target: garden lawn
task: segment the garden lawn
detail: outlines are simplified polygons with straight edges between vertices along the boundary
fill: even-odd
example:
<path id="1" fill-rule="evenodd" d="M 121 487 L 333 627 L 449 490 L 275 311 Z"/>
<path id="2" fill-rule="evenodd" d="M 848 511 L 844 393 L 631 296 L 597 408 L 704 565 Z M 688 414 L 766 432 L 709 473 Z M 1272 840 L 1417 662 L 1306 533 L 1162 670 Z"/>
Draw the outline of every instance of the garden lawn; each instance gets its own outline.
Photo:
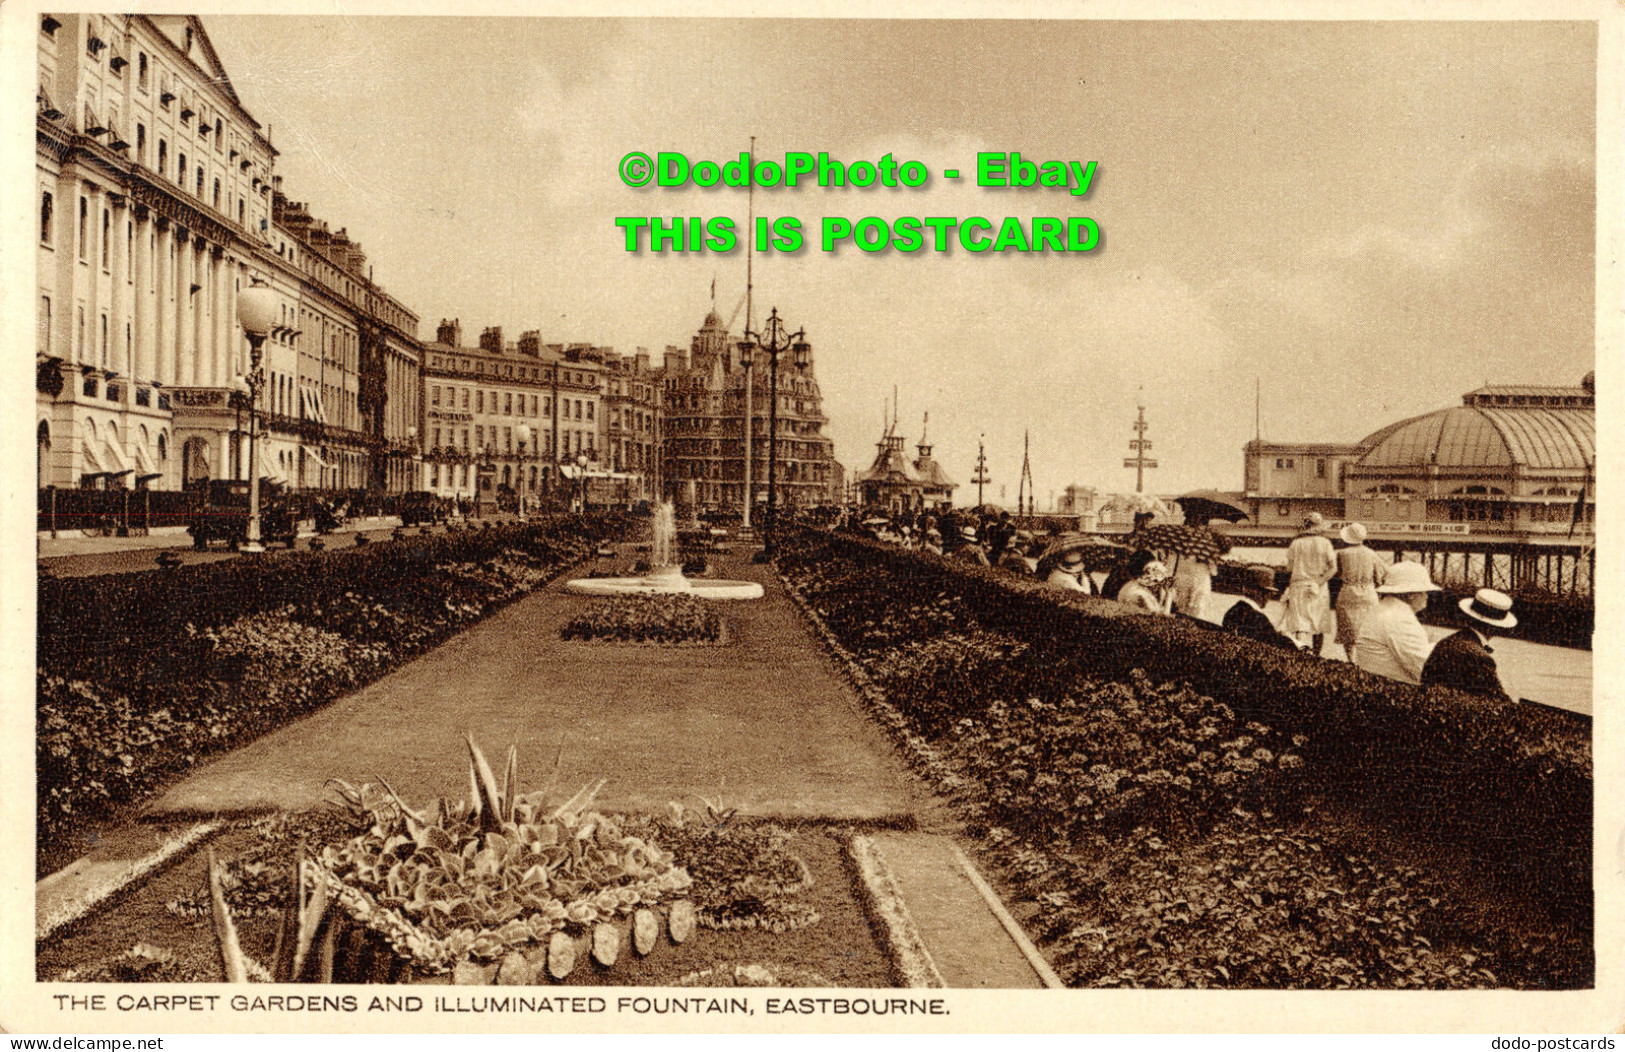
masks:
<path id="1" fill-rule="evenodd" d="M 730 643 L 704 648 L 625 647 L 560 640 L 561 624 L 597 600 L 565 594 L 561 580 L 470 628 L 426 655 L 321 710 L 220 758 L 168 789 L 149 809 L 154 816 L 310 809 L 328 796 L 323 786 L 333 776 L 360 783 L 381 774 L 408 799 L 466 795 L 465 730 L 498 755 L 517 742 L 522 766 L 542 785 L 558 760 L 552 786 L 567 793 L 600 777 L 608 779 L 598 805 L 609 811 L 655 813 L 675 799 L 717 798 L 751 816 L 909 824 L 922 801 L 919 788 L 822 654 L 808 627 L 765 567 L 729 560 L 716 569 L 720 575 L 761 581 L 767 593 L 763 600 L 723 603 Z"/>

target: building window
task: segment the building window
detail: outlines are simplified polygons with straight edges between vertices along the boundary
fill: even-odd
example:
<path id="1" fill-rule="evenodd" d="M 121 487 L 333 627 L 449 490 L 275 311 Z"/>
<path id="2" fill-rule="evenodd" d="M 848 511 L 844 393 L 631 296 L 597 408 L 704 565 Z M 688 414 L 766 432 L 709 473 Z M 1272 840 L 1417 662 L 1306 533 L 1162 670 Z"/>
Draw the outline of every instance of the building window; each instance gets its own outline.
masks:
<path id="1" fill-rule="evenodd" d="M 586 405 L 586 418 L 589 422 L 594 419 L 594 403 L 588 402 Z"/>
<path id="2" fill-rule="evenodd" d="M 217 117 L 214 123 L 215 145 L 216 152 L 220 152 L 223 147 L 223 121 Z"/>
<path id="3" fill-rule="evenodd" d="M 462 390 L 462 408 L 466 410 L 469 409 L 470 403 L 470 391 L 466 388 Z"/>
<path id="4" fill-rule="evenodd" d="M 161 138 L 158 145 L 157 164 L 157 171 L 160 176 L 165 176 L 167 172 L 167 141 Z"/>
<path id="5" fill-rule="evenodd" d="M 108 271 L 110 265 L 111 217 L 110 210 L 104 208 L 101 241 L 101 266 L 104 271 Z"/>
<path id="6" fill-rule="evenodd" d="M 221 205 L 221 194 L 222 190 L 220 181 L 217 177 L 213 183 L 213 197 L 212 199 L 213 207 L 218 211 Z"/>
<path id="7" fill-rule="evenodd" d="M 245 200 L 239 195 L 237 214 L 238 221 L 240 226 L 246 225 L 245 214 Z"/>
<path id="8" fill-rule="evenodd" d="M 137 134 L 136 151 L 136 158 L 138 163 L 144 165 L 147 163 L 145 150 L 146 146 L 146 130 L 143 124 L 138 123 L 136 127 Z"/>
<path id="9" fill-rule="evenodd" d="M 187 156 L 183 153 L 178 153 L 177 167 L 176 171 L 175 182 L 184 189 L 188 172 Z"/>
<path id="10" fill-rule="evenodd" d="M 196 170 L 196 197 L 203 198 L 205 187 L 205 173 L 203 168 L 200 164 Z"/>
<path id="11" fill-rule="evenodd" d="M 40 217 L 40 237 L 41 243 L 48 246 L 54 243 L 54 199 L 51 192 L 47 191 L 42 194 Z"/>
<path id="12" fill-rule="evenodd" d="M 475 432 L 475 444 L 477 448 L 483 449 L 485 444 L 484 439 L 484 425 L 477 425 L 474 430 Z"/>
<path id="13" fill-rule="evenodd" d="M 40 354 L 50 355 L 52 348 L 52 309 L 50 296 L 42 296 L 37 310 L 37 344 Z"/>
<path id="14" fill-rule="evenodd" d="M 477 391 L 476 412 L 484 412 L 484 403 L 485 401 L 483 389 Z"/>
<path id="15" fill-rule="evenodd" d="M 148 90 L 148 56 L 143 52 L 138 52 L 138 87 L 140 91 L 145 92 Z"/>
<path id="16" fill-rule="evenodd" d="M 109 332 L 108 317 L 105 313 L 100 318 L 100 338 L 99 361 L 100 366 L 105 369 L 108 364 L 109 342 Z"/>
<path id="17" fill-rule="evenodd" d="M 431 386 L 431 405 L 440 405 L 440 390 L 439 386 Z"/>
<path id="18" fill-rule="evenodd" d="M 78 253 L 80 261 L 88 261 L 88 199 L 81 196 L 79 216 Z"/>
<path id="19" fill-rule="evenodd" d="M 511 392 L 504 395 L 504 415 L 512 415 L 513 411 L 513 396 Z"/>
<path id="20" fill-rule="evenodd" d="M 1316 462 L 1316 478 L 1327 478 L 1327 460 L 1324 458 L 1318 458 Z"/>
<path id="21" fill-rule="evenodd" d="M 505 450 L 510 453 L 513 451 L 512 430 L 509 426 L 502 429 L 503 435 L 503 439 Z"/>

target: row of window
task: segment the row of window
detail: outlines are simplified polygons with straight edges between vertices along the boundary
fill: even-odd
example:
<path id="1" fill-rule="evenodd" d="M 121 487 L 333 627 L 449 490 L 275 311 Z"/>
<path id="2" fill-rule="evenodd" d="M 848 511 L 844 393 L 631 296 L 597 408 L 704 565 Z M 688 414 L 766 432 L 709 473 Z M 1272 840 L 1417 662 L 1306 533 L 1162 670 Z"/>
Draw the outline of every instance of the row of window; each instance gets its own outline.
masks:
<path id="1" fill-rule="evenodd" d="M 499 392 L 480 389 L 446 387 L 443 394 L 441 385 L 430 385 L 430 405 L 458 408 L 459 392 L 461 400 L 460 408 L 479 413 L 489 413 L 511 416 L 552 417 L 552 402 L 549 397 L 532 394 L 528 396 L 523 392 L 517 393 L 518 402 L 516 406 L 514 392 L 501 392 L 499 401 Z M 595 419 L 595 402 L 579 399 L 559 399 L 560 418 L 591 421 Z"/>
<path id="2" fill-rule="evenodd" d="M 454 428 L 433 427 L 430 434 L 431 440 L 428 448 L 459 448 L 466 451 L 480 451 L 491 449 L 510 454 L 515 453 L 523 443 L 515 434 L 516 429 L 510 426 L 476 425 L 472 427 Z M 559 445 L 561 454 L 584 453 L 596 460 L 595 432 L 571 429 L 560 432 Z M 525 451 L 542 455 L 552 455 L 552 434 L 547 431 L 534 432 L 535 447 Z"/>

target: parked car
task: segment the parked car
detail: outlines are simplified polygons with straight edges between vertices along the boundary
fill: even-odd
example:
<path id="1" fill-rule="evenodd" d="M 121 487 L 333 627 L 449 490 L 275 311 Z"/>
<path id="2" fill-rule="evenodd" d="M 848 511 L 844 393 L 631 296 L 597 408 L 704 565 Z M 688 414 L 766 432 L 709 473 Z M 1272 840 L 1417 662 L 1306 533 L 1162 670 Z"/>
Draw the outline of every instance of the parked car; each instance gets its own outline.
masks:
<path id="1" fill-rule="evenodd" d="M 235 550 L 246 542 L 249 513 L 249 482 L 245 480 L 211 480 L 205 490 L 205 499 L 194 512 L 188 527 L 195 549 L 203 549 L 219 539 Z M 262 482 L 260 493 L 260 537 L 263 544 L 282 543 L 292 547 L 297 536 L 297 520 L 291 503 L 275 483 Z"/>
<path id="2" fill-rule="evenodd" d="M 440 498 L 428 491 L 413 491 L 402 494 L 399 500 L 399 511 L 403 526 L 413 526 L 442 523 L 447 519 L 446 509 Z"/>

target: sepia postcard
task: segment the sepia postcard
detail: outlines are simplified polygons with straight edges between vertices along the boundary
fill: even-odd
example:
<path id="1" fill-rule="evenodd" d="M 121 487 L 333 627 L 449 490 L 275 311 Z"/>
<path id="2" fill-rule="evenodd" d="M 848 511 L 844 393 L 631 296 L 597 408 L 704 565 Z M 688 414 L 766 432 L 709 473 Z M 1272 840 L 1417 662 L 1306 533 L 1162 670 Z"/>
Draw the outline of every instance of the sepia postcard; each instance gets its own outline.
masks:
<path id="1" fill-rule="evenodd" d="M 0 1030 L 44 1034 L 219 1032 L 1405 1032 L 1608 1035 L 1623 1027 L 1619 666 L 1593 643 L 1618 628 L 1615 480 L 1622 324 L 1620 115 L 1625 23 L 1615 3 L 787 4 L 562 5 L 406 3 L 57 7 L 21 0 L 3 6 L 6 413 L 4 815 Z"/>

